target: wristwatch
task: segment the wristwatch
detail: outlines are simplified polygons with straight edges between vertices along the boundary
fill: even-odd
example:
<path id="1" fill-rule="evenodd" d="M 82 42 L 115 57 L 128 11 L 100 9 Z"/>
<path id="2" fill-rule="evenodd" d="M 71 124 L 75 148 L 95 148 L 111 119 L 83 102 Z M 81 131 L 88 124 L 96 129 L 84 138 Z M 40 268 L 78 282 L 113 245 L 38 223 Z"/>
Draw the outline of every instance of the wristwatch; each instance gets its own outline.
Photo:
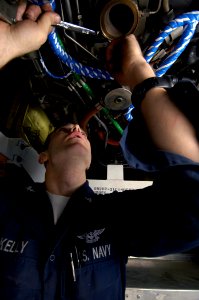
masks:
<path id="1" fill-rule="evenodd" d="M 146 79 L 137 85 L 135 87 L 132 92 L 131 99 L 133 106 L 136 107 L 140 106 L 141 103 L 144 98 L 146 93 L 151 89 L 155 87 L 160 87 L 167 88 L 165 89 L 171 88 L 178 82 L 178 78 L 171 75 L 166 75 L 168 76 L 158 77 L 151 77 Z"/>

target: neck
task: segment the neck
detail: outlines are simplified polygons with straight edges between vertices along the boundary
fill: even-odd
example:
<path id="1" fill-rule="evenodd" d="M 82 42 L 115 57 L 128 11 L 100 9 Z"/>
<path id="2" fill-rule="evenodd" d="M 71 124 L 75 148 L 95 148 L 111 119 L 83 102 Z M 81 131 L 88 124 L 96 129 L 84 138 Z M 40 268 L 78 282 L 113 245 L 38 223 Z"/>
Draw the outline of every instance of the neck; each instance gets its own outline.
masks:
<path id="1" fill-rule="evenodd" d="M 55 167 L 51 166 L 47 166 L 45 178 L 46 190 L 53 194 L 67 196 L 71 196 L 79 187 L 85 183 L 86 179 L 86 175 L 85 168 L 84 168 L 80 165 L 77 166 L 79 167 L 74 167 L 74 165 L 71 169 L 68 165 L 67 168 L 63 168 L 63 167 L 58 169 Z"/>

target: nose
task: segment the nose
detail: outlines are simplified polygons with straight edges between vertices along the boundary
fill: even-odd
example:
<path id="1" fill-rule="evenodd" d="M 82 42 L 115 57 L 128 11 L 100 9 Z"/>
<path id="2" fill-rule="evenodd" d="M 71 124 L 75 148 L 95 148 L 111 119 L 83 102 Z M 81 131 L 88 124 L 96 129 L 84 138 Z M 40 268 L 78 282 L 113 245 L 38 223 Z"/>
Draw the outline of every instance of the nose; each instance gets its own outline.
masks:
<path id="1" fill-rule="evenodd" d="M 76 131 L 81 132 L 80 126 L 77 124 L 73 124 L 73 125 L 70 130 L 72 131 L 70 132 L 72 132 Z"/>

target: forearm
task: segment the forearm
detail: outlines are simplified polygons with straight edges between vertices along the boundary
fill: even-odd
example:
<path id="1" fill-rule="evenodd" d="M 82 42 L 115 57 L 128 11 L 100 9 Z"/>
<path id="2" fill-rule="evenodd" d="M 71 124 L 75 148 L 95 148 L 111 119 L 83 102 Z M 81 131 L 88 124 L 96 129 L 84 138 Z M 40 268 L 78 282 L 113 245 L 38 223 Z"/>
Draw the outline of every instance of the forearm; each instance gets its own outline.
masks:
<path id="1" fill-rule="evenodd" d="M 5 55 L 2 55 L 0 51 L 0 56 L 2 56 L 0 60 L 0 69 L 5 65 L 7 64 L 10 59 L 5 57 Z"/>
<path id="2" fill-rule="evenodd" d="M 141 111 L 147 126 L 149 132 L 152 139 L 154 143 L 158 149 L 176 153 L 184 156 L 197 162 L 199 162 L 199 144 L 197 139 L 195 130 L 191 123 L 186 117 L 175 105 L 170 99 L 165 89 L 156 87 L 149 90 L 146 94 L 141 104 Z M 131 87 L 132 88 L 137 84 L 141 82 L 145 79 L 151 77 L 155 75 L 150 66 L 146 62 L 133 68 L 136 72 L 134 70 L 134 76 Z"/>
<path id="3" fill-rule="evenodd" d="M 156 87 L 149 90 L 146 94 L 139 107 L 135 107 L 135 110 L 141 110 L 141 112 L 145 121 L 147 130 L 153 143 L 158 149 L 182 155 L 194 161 L 199 162 L 199 145 L 195 129 L 189 120 L 171 100 L 164 88 Z M 134 35 L 129 35 L 121 39 L 113 40 L 109 46 L 106 53 L 107 66 L 114 77 L 121 85 L 129 87 L 130 90 L 133 90 L 135 86 L 142 82 L 146 79 L 155 76 L 154 70 L 152 68 L 146 61 L 136 38 Z M 126 150 L 126 142 L 129 143 L 129 138 L 128 141 L 123 140 L 123 146 L 125 152 Z M 138 98 L 135 102 L 139 102 Z"/>
<path id="4" fill-rule="evenodd" d="M 7 63 L 16 57 L 17 57 L 17 53 L 14 50 L 3 48 L 4 49 L 0 49 L 0 69 L 4 67 Z"/>
<path id="5" fill-rule="evenodd" d="M 13 58 L 15 57 L 15 49 L 12 44 L 11 41 L 9 31 L 10 33 L 10 26 L 7 24 L 3 22 L 0 22 L 0 59 L 0 68 L 1 68 L 8 62 Z"/>

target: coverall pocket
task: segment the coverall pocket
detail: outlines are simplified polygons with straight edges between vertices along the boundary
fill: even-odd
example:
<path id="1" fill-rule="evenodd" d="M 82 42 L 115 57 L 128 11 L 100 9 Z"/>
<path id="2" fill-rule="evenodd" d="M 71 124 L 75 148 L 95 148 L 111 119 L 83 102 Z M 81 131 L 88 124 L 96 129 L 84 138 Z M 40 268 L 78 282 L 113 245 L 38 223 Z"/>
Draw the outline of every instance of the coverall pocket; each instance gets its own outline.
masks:
<path id="1" fill-rule="evenodd" d="M 90 264 L 82 268 L 76 269 L 75 295 L 75 300 L 84 300 L 88 299 L 99 300 L 123 300 L 123 294 L 121 278 L 121 272 L 119 263 L 113 260 L 103 262 L 99 262 L 92 264 Z"/>
<path id="2" fill-rule="evenodd" d="M 0 253 L 0 300 L 26 300 L 24 299 L 32 300 L 41 300 L 41 279 L 39 273 L 38 262 L 31 258 L 24 257 L 20 257 L 14 254 L 11 255 L 7 253 Z"/>

